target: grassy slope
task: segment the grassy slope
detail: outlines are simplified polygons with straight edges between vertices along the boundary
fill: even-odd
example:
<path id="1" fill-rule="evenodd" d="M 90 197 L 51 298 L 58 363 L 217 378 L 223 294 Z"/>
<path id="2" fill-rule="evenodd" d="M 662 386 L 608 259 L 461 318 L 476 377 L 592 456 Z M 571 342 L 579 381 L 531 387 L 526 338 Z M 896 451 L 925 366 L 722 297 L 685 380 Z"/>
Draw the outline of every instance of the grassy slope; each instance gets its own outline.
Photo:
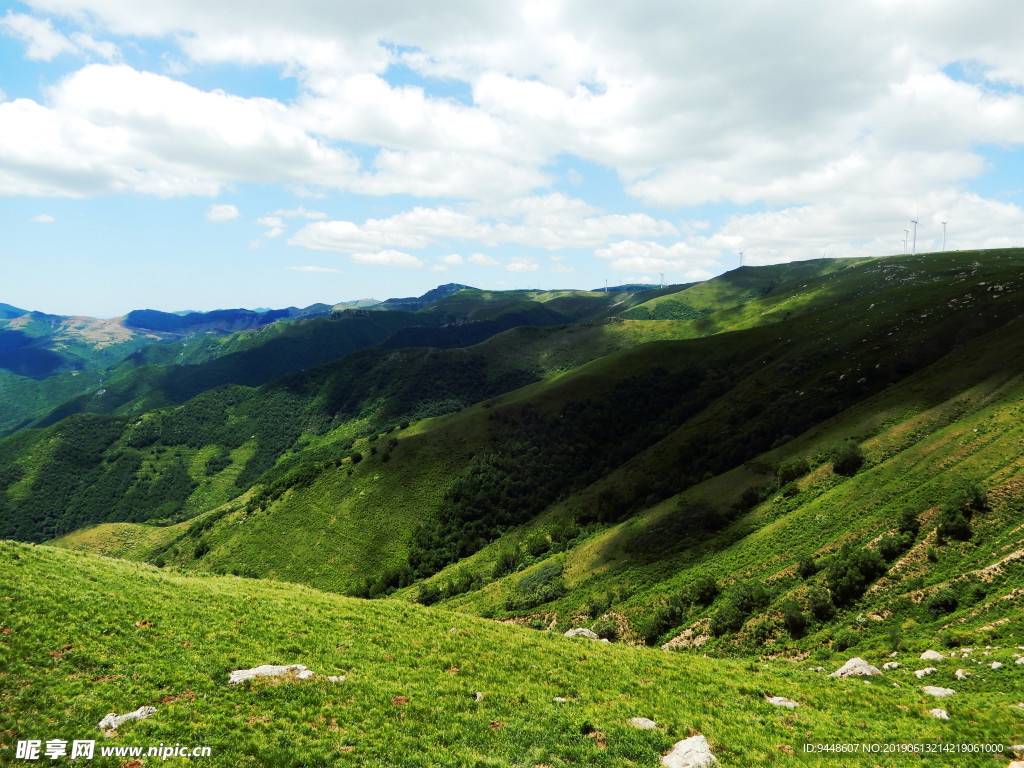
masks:
<path id="1" fill-rule="evenodd" d="M 607 479 L 551 512 L 555 516 L 592 503 L 601 488 L 635 482 L 640 467 L 670 467 L 673 456 L 698 429 L 716 431 L 733 422 L 738 408 L 759 400 L 768 404 L 785 396 L 799 409 L 798 387 L 812 385 L 807 376 L 826 377 L 825 384 L 839 391 L 871 388 L 874 365 L 896 366 L 910 354 L 928 354 L 936 327 L 960 322 L 965 311 L 951 302 L 966 289 L 945 279 L 930 289 L 919 280 L 899 286 L 909 268 L 923 269 L 924 259 L 915 261 L 890 259 L 866 263 L 856 272 L 847 269 L 839 296 L 831 279 L 814 273 L 812 263 L 796 274 L 797 291 L 780 292 L 709 318 L 684 322 L 632 322 L 551 329 L 516 329 L 479 346 L 496 367 L 511 369 L 531 361 L 549 376 L 565 366 L 671 331 L 686 336 L 696 334 L 695 325 L 713 322 L 716 330 L 772 321 L 774 325 L 682 345 L 654 345 L 609 356 L 546 384 L 538 384 L 502 398 L 502 404 L 535 401 L 549 411 L 565 401 L 586 396 L 603 381 L 662 362 L 683 366 L 688 360 L 725 359 L 746 372 L 735 390 L 708 412 Z M 485 409 L 474 408 L 435 424 L 423 424 L 424 440 L 402 437 L 390 463 L 369 457 L 358 467 L 327 473 L 309 488 L 293 490 L 267 512 L 248 516 L 239 511 L 224 518 L 207 538 L 215 551 L 197 566 L 275 575 L 333 589 L 347 589 L 358 574 L 374 575 L 402 561 L 408 536 L 473 453 L 486 446 L 487 434 L 481 421 Z M 849 425 L 841 421 L 825 428 L 810 448 L 805 437 L 786 450 L 764 457 L 769 461 L 812 453 L 844 436 L 866 434 L 862 423 L 878 406 L 871 402 Z M 742 469 L 707 495 L 732 502 L 747 483 L 763 484 L 768 478 Z M 679 569 L 670 556 L 659 560 L 651 577 L 630 576 L 644 584 L 656 582 Z M 920 403 L 913 390 L 921 385 L 912 381 L 888 394 L 897 405 Z M 935 275 L 962 268 L 963 255 L 926 263 Z M 1001 281 L 1017 267 L 1016 262 L 999 263 L 997 257 L 987 267 Z M 189 565 L 196 538 L 179 547 L 175 562 Z M 636 552 L 622 551 L 632 541 L 628 535 L 615 551 L 620 562 L 637 561 Z M 290 547 L 267 546 L 283 529 L 294 533 Z M 935 370 L 975 371 L 969 363 L 948 361 Z M 671 515 L 676 499 L 653 510 L 653 520 Z M 814 368 L 799 367 L 820 353 L 832 354 Z M 608 568 L 607 563 L 582 562 L 576 569 Z M 895 281 L 895 289 L 881 295 L 876 285 Z M 920 312 L 946 314 L 915 323 Z M 989 345 L 997 351 L 1006 339 L 997 335 Z M 647 527 L 639 522 L 630 524 L 641 537 Z M 962 382 L 944 376 L 955 392 Z M 693 557 L 682 541 L 683 558 Z"/>
<path id="2" fill-rule="evenodd" d="M 283 583 L 162 572 L 148 566 L 41 547 L 0 542 L 0 762 L 12 762 L 17 739 L 97 739 L 97 747 L 172 744 L 211 746 L 210 766 L 318 765 L 387 766 L 655 766 L 674 742 L 697 732 L 705 734 L 722 765 L 850 765 L 849 755 L 803 754 L 804 743 L 991 743 L 1005 748 L 1024 739 L 1012 689 L 1021 672 L 1017 665 L 955 685 L 958 694 L 944 703 L 952 718 L 942 722 L 926 714 L 936 704 L 903 669 L 872 681 L 830 679 L 793 662 L 749 663 L 568 639 L 396 601 L 363 602 Z M 340 684 L 320 680 L 228 686 L 228 671 L 265 663 L 302 663 L 321 675 L 346 675 Z M 113 738 L 104 739 L 95 726 L 107 712 L 127 713 L 146 704 L 158 708 L 151 718 L 124 724 Z M 927 765 L 992 766 L 992 757 L 928 754 Z M 795 711 L 773 707 L 763 700 L 770 695 L 788 696 L 801 704 Z M 887 756 L 865 764 L 922 765 L 921 757 Z M 652 732 L 631 729 L 626 720 L 640 716 L 652 718 L 661 726 Z M 122 765 L 124 758 L 99 758 L 96 765 Z M 990 657 L 1012 662 L 1007 650 Z M 171 757 L 166 765 L 195 764 Z"/>

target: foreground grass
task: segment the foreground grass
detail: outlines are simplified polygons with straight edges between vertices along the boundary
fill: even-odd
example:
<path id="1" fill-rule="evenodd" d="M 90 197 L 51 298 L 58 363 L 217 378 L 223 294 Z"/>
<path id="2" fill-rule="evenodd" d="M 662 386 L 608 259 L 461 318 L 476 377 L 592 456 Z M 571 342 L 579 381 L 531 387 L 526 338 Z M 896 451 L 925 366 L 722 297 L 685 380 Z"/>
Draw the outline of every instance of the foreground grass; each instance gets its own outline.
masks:
<path id="1" fill-rule="evenodd" d="M 1021 699 L 1022 666 L 1010 664 L 1000 674 L 976 675 L 944 704 L 924 695 L 905 673 L 864 681 L 830 679 L 802 664 L 717 659 L 570 639 L 397 601 L 363 602 L 294 585 L 235 578 L 166 573 L 148 566 L 44 547 L 0 542 L 0 764 L 27 764 L 13 757 L 17 740 L 96 739 L 101 746 L 199 745 L 211 747 L 212 757 L 194 762 L 212 766 L 571 766 L 654 766 L 675 742 L 697 731 L 706 735 L 723 766 L 852 764 L 849 755 L 804 754 L 804 743 L 994 743 L 1005 748 L 1024 739 L 1024 711 L 1010 707 Z M 342 683 L 313 680 L 229 686 L 229 671 L 266 663 L 302 663 L 320 675 L 346 675 Z M 993 757 L 931 754 L 926 757 L 873 756 L 864 765 L 993 765 Z M 96 728 L 107 712 L 125 713 L 145 705 L 158 707 L 149 720 L 128 722 L 108 741 Z M 792 712 L 765 703 L 768 695 L 788 696 L 802 705 Z M 659 729 L 636 731 L 626 721 L 639 716 L 655 719 Z M 950 721 L 935 720 L 926 712 L 937 705 L 950 710 Z M 99 758 L 93 764 L 121 765 L 122 758 Z M 166 765 L 191 762 L 171 757 Z"/>

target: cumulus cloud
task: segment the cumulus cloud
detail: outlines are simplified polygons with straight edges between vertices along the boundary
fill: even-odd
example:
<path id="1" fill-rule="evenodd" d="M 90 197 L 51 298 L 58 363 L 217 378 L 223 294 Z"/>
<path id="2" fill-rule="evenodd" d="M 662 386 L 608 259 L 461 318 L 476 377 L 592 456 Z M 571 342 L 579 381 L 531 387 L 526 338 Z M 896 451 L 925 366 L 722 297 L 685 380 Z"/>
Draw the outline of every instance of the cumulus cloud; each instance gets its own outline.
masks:
<path id="1" fill-rule="evenodd" d="M 8 10 L 5 16 L 0 19 L 0 32 L 22 39 L 27 44 L 26 57 L 31 60 L 40 61 L 50 61 L 60 54 L 95 54 L 107 60 L 117 59 L 120 53 L 114 44 L 106 41 L 97 41 L 89 34 L 82 32 L 75 32 L 69 37 L 56 30 L 49 19 L 42 19 Z"/>
<path id="2" fill-rule="evenodd" d="M 375 253 L 352 253 L 351 257 L 353 261 L 360 264 L 409 268 L 420 268 L 424 266 L 424 262 L 411 254 L 393 250 L 383 250 Z"/>
<path id="3" fill-rule="evenodd" d="M 462 265 L 465 262 L 460 254 L 454 253 L 456 254 L 449 254 L 438 257 L 438 260 L 447 265 L 458 266 Z"/>
<path id="4" fill-rule="evenodd" d="M 208 221 L 220 223 L 230 221 L 239 218 L 241 215 L 239 210 L 234 204 L 215 204 L 210 206 L 205 215 L 205 217 Z"/>
<path id="5" fill-rule="evenodd" d="M 547 250 L 588 248 L 615 264 L 683 264 L 746 246 L 752 260 L 785 259 L 817 249 L 823 239 L 854 252 L 868 243 L 888 243 L 882 202 L 898 208 L 946 196 L 979 217 L 963 230 L 988 243 L 1014 218 L 996 203 L 968 200 L 964 187 L 987 171 L 983 146 L 1018 150 L 1024 142 L 1024 64 L 1019 54 L 1024 8 L 1008 1 L 968 5 L 947 0 L 874 0 L 837 6 L 806 0 L 773 5 L 744 0 L 732 7 L 644 0 L 631 4 L 455 3 L 427 6 L 406 0 L 354 12 L 344 6 L 300 1 L 285 6 L 188 0 L 143 8 L 126 0 L 33 0 L 31 13 L 6 12 L 0 30 L 26 41 L 26 56 L 44 62 L 68 52 L 116 61 L 117 51 L 100 36 L 174 40 L 189 69 L 212 63 L 275 67 L 296 83 L 297 96 L 287 102 L 198 89 L 172 77 L 104 63 L 88 65 L 45 90 L 45 99 L 0 102 L 0 194 L 90 196 L 124 191 L 156 195 L 215 195 L 237 183 L 278 184 L 311 194 L 339 191 L 375 196 L 410 195 L 432 199 L 428 206 L 363 221 L 332 221 L 320 212 L 270 213 L 308 224 L 289 241 L 315 250 L 376 254 L 471 243 L 464 251 L 507 244 Z M 764 209 L 705 229 L 669 223 L 665 214 L 638 211 L 637 203 L 671 210 L 722 202 Z M 609 212 L 551 191 L 566 180 L 582 196 L 591 194 L 579 169 L 597 165 L 633 199 Z M 432 91 L 431 80 L 464 89 L 458 97 Z M 394 77 L 397 66 L 419 78 Z"/>
<path id="6" fill-rule="evenodd" d="M 468 257 L 468 261 L 473 264 L 484 266 L 496 266 L 501 263 L 489 255 L 477 252 L 472 254 Z"/>
<path id="7" fill-rule="evenodd" d="M 55 217 L 48 214 L 42 213 L 31 217 L 30 221 L 36 223 L 52 223 L 56 221 Z"/>
<path id="8" fill-rule="evenodd" d="M 536 271 L 540 268 L 537 263 L 530 260 L 519 258 L 515 258 L 505 265 L 506 270 L 514 272 L 529 272 Z"/>

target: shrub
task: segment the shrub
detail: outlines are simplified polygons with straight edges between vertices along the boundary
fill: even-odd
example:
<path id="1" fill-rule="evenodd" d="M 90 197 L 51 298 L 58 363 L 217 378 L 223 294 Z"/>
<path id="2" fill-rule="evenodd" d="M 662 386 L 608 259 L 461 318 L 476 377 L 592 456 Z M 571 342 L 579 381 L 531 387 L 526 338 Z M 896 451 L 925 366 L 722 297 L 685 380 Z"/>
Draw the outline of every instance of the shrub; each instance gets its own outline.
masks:
<path id="1" fill-rule="evenodd" d="M 597 621 L 592 625 L 591 630 L 596 633 L 599 637 L 613 642 L 618 639 L 618 627 L 613 621 L 605 619 Z"/>
<path id="2" fill-rule="evenodd" d="M 808 598 L 808 608 L 812 616 L 820 621 L 827 621 L 834 615 L 835 609 L 830 594 L 820 586 L 810 591 Z"/>
<path id="3" fill-rule="evenodd" d="M 964 509 L 959 506 L 950 505 L 943 509 L 938 518 L 937 535 L 936 539 L 939 544 L 943 543 L 948 539 L 954 539 L 964 541 L 970 539 L 972 533 L 969 519 Z"/>
<path id="4" fill-rule="evenodd" d="M 878 553 L 888 562 L 893 561 L 907 549 L 913 540 L 913 538 L 890 534 L 883 537 L 878 543 Z"/>
<path id="5" fill-rule="evenodd" d="M 788 598 L 782 602 L 780 607 L 783 624 L 788 632 L 795 638 L 801 637 L 805 633 L 808 623 L 807 615 L 802 611 L 799 603 L 794 598 Z"/>
<path id="6" fill-rule="evenodd" d="M 934 619 L 935 618 L 952 613 L 958 608 L 958 600 L 955 594 L 948 590 L 942 590 L 932 595 L 927 602 L 927 609 Z"/>
<path id="7" fill-rule="evenodd" d="M 774 639 L 777 635 L 777 624 L 773 621 L 765 620 L 759 622 L 752 627 L 751 634 L 751 639 L 758 645 L 763 645 L 769 640 Z"/>
<path id="8" fill-rule="evenodd" d="M 875 550 L 863 548 L 855 550 L 845 543 L 840 551 L 829 564 L 827 571 L 827 579 L 833 602 L 837 605 L 846 606 L 856 601 L 864 592 L 869 584 L 885 572 L 886 566 L 880 554 Z"/>
<path id="9" fill-rule="evenodd" d="M 810 470 L 807 460 L 803 458 L 780 462 L 777 472 L 779 487 L 784 486 L 797 479 L 807 474 Z"/>
<path id="10" fill-rule="evenodd" d="M 835 636 L 833 643 L 834 650 L 843 651 L 856 645 L 859 641 L 859 635 L 851 630 L 845 629 L 839 631 Z"/>
<path id="11" fill-rule="evenodd" d="M 707 575 L 701 575 L 694 581 L 689 590 L 689 594 L 693 603 L 702 606 L 707 606 L 714 602 L 720 591 L 717 582 L 711 577 Z"/>
<path id="12" fill-rule="evenodd" d="M 806 580 L 814 576 L 820 569 L 820 567 L 809 554 L 805 554 L 800 557 L 797 566 L 797 572 L 800 577 Z"/>
<path id="13" fill-rule="evenodd" d="M 729 602 L 722 606 L 712 615 L 709 626 L 711 634 L 717 637 L 729 632 L 737 632 L 742 627 L 746 617 L 737 607 Z"/>
<path id="14" fill-rule="evenodd" d="M 498 579 L 505 575 L 513 572 L 518 568 L 519 562 L 519 554 L 517 549 L 507 549 L 499 554 L 492 572 L 492 578 Z"/>
<path id="15" fill-rule="evenodd" d="M 919 530 L 919 524 L 917 515 L 912 509 L 904 509 L 898 520 L 898 529 L 901 534 L 908 534 L 912 537 L 916 537 Z"/>
<path id="16" fill-rule="evenodd" d="M 417 602 L 423 605 L 429 606 L 437 602 L 441 597 L 441 592 L 440 588 L 433 584 L 423 582 L 420 586 L 417 598 Z"/>
<path id="17" fill-rule="evenodd" d="M 831 449 L 830 454 L 833 464 L 833 470 L 837 475 L 852 476 L 861 468 L 864 462 L 864 456 L 860 446 L 855 440 L 847 440 L 838 444 Z"/>
<path id="18" fill-rule="evenodd" d="M 195 549 L 194 554 L 194 558 L 199 559 L 209 552 L 210 548 L 208 544 L 205 540 L 201 540 Z"/>

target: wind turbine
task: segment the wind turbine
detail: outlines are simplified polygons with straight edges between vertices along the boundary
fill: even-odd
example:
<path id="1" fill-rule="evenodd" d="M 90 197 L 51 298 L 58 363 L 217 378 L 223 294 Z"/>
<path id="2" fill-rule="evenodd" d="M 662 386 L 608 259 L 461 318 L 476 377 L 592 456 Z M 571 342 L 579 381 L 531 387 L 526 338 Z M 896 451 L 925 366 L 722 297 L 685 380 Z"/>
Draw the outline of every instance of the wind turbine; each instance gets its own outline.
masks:
<path id="1" fill-rule="evenodd" d="M 942 247 L 942 251 L 945 252 L 946 234 L 946 229 L 947 221 L 942 221 L 941 223 L 943 228 Z"/>
<path id="2" fill-rule="evenodd" d="M 916 232 L 919 221 L 915 219 L 909 222 L 914 225 L 913 234 L 913 244 L 912 255 L 916 255 Z"/>
<path id="3" fill-rule="evenodd" d="M 910 230 L 906 228 L 904 230 L 905 236 L 903 242 L 904 250 L 904 254 L 908 253 L 907 252 L 907 245 L 909 240 L 909 236 Z"/>
<path id="4" fill-rule="evenodd" d="M 740 267 L 744 266 L 744 254 L 745 252 L 746 251 L 742 250 L 737 252 L 740 258 Z"/>

